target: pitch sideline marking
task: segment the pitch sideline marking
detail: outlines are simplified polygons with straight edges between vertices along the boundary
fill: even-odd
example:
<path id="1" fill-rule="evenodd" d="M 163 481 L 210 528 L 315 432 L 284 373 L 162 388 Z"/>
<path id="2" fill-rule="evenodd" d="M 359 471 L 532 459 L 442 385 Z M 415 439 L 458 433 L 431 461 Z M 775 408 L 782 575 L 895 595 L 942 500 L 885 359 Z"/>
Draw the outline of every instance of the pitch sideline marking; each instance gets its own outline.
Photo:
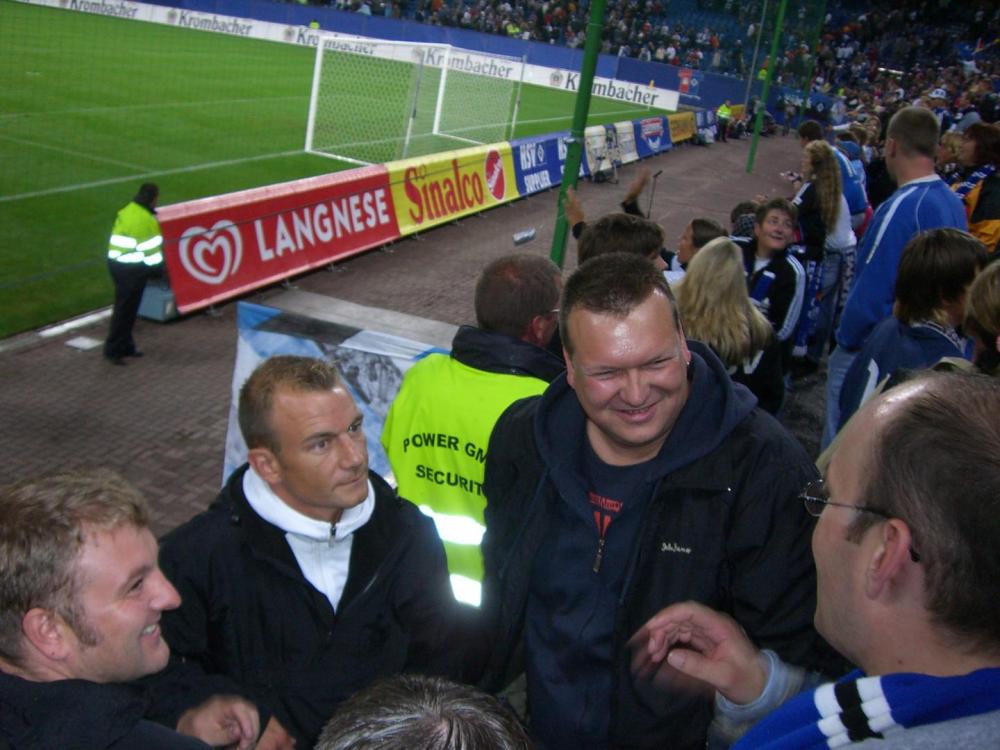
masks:
<path id="1" fill-rule="evenodd" d="M 146 173 L 111 178 L 85 183 L 64 186 L 8 196 L 0 196 L 0 203 L 6 203 L 21 200 L 105 186 L 166 175 L 188 173 L 205 169 L 209 169 L 296 155 L 305 154 L 302 149 L 296 150 L 206 163 L 170 169 L 146 172 Z"/>
<path id="2" fill-rule="evenodd" d="M 0 134 L 0 139 L 27 146 L 53 151 L 83 159 L 107 163 L 115 166 L 119 166 L 140 171 L 148 171 L 150 167 L 147 167 L 109 158 L 92 155 L 73 150 L 7 135 Z"/>
<path id="3" fill-rule="evenodd" d="M 0 204 L 33 198 L 46 196 L 122 183 L 138 179 L 144 179 L 173 174 L 181 174 L 208 169 L 303 154 L 308 153 L 303 150 L 292 150 L 288 151 L 250 157 L 212 162 L 165 170 L 154 171 L 138 174 L 64 186 L 8 196 L 0 196 Z M 520 121 L 529 124 L 562 120 L 566 117 L 550 117 Z M 602 113 L 609 115 L 623 114 L 631 110 L 623 110 L 618 112 Z"/>

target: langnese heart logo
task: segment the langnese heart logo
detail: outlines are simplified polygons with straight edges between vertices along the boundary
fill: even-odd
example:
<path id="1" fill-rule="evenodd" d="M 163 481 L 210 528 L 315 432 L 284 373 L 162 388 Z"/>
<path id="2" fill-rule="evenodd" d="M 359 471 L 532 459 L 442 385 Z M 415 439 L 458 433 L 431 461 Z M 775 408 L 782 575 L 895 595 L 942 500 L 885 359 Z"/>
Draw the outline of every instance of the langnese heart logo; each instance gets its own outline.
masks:
<path id="1" fill-rule="evenodd" d="M 179 254 L 182 265 L 191 276 L 205 284 L 216 285 L 223 283 L 227 278 L 238 271 L 242 258 L 242 243 L 239 229 L 229 220 L 223 219 L 216 222 L 211 229 L 195 226 L 188 228 L 183 234 L 179 247 Z"/>

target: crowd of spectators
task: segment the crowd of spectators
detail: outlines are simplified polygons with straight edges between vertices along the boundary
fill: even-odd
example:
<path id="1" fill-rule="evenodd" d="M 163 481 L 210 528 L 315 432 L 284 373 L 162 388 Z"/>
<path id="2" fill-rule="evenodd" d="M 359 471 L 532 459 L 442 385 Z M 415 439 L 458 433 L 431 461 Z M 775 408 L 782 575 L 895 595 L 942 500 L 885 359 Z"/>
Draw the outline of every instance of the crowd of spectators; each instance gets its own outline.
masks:
<path id="1" fill-rule="evenodd" d="M 782 22 L 781 50 L 775 62 L 775 78 L 798 89 L 811 82 L 818 91 L 837 91 L 843 88 L 876 87 L 885 70 L 909 71 L 964 64 L 969 68 L 974 52 L 978 61 L 997 57 L 996 40 L 1000 10 L 987 0 L 977 0 L 959 5 L 923 0 L 898 3 L 883 0 L 862 4 L 847 2 L 829 6 L 821 19 L 813 5 L 802 2 L 790 5 Z M 767 53 L 776 20 L 776 3 L 765 4 L 760 0 L 743 3 L 733 0 L 610 0 L 606 7 L 601 44 L 603 53 L 739 76 L 756 73 L 750 70 L 760 40 L 756 74 L 772 65 Z M 336 8 L 571 47 L 582 47 L 591 4 L 587 0 L 333 0 Z"/>

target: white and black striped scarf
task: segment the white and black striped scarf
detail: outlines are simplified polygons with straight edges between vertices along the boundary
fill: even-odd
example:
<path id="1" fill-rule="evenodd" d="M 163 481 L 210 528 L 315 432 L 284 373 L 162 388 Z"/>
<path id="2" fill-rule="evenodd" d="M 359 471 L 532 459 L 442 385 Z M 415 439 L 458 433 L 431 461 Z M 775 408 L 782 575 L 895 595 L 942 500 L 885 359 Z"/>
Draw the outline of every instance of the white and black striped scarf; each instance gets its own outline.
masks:
<path id="1" fill-rule="evenodd" d="M 909 673 L 892 674 L 879 677 L 865 677 L 861 671 L 852 672 L 838 682 L 825 684 L 812 691 L 803 692 L 790 700 L 757 724 L 734 746 L 734 750 L 765 748 L 769 750 L 794 750 L 833 748 L 884 736 L 908 728 L 981 714 L 1000 709 L 1000 668 L 990 668 L 955 677 L 938 677 Z"/>

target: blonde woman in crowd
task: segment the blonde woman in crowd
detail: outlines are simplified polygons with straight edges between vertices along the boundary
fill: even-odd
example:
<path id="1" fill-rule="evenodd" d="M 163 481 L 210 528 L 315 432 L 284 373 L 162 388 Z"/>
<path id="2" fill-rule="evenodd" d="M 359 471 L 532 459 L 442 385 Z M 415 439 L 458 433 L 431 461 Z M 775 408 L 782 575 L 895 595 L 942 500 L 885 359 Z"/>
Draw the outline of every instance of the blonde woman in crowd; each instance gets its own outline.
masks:
<path id="1" fill-rule="evenodd" d="M 780 408 L 784 396 L 780 345 L 767 318 L 752 304 L 748 295 L 741 251 L 737 245 L 727 238 L 719 238 L 706 243 L 691 260 L 684 278 L 677 288 L 677 303 L 686 336 L 710 346 L 723 362 L 735 382 L 743 383 L 757 396 L 760 406 L 773 414 Z"/>
<path id="2" fill-rule="evenodd" d="M 809 285 L 814 295 L 804 301 L 806 329 L 800 333 L 798 344 L 806 344 L 804 370 L 816 371 L 835 328 L 842 302 L 849 291 L 855 265 L 856 239 L 851 226 L 851 216 L 842 188 L 840 168 L 832 147 L 823 140 L 810 141 L 804 148 L 801 166 L 804 183 L 792 201 L 799 209 L 798 216 L 802 243 L 805 247 L 804 259 L 818 264 L 818 280 Z"/>

